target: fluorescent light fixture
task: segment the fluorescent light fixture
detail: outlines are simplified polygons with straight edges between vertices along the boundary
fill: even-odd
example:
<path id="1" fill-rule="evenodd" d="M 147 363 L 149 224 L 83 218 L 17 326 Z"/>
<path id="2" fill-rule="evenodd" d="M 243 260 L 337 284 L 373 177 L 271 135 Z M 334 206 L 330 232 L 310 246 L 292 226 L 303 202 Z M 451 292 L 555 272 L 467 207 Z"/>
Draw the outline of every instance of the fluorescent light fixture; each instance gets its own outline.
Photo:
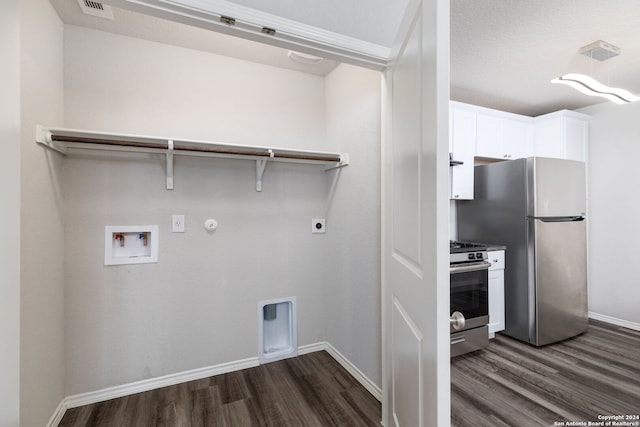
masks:
<path id="1" fill-rule="evenodd" d="M 316 64 L 322 61 L 324 59 L 317 56 L 290 50 L 287 55 L 289 59 L 295 62 L 303 64 Z"/>
<path id="2" fill-rule="evenodd" d="M 579 91 L 584 94 L 591 96 L 599 96 L 617 104 L 623 104 L 633 102 L 640 100 L 640 97 L 632 94 L 626 90 L 618 88 L 611 88 L 586 75 L 574 73 L 570 73 L 551 80 L 551 83 L 558 83 L 567 85 Z"/>

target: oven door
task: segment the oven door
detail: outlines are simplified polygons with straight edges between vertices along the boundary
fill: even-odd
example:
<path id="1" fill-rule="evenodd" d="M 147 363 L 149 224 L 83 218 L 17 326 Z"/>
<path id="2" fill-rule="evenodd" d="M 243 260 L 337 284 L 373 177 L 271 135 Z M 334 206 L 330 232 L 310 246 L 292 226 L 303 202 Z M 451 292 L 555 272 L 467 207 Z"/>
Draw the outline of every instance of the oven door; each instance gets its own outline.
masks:
<path id="1" fill-rule="evenodd" d="M 477 263 L 468 263 L 457 265 L 453 264 L 450 268 L 450 313 L 460 312 L 464 317 L 464 326 L 457 329 L 452 325 L 449 331 L 454 332 L 482 326 L 488 324 L 488 269 L 491 264 L 485 261 Z"/>

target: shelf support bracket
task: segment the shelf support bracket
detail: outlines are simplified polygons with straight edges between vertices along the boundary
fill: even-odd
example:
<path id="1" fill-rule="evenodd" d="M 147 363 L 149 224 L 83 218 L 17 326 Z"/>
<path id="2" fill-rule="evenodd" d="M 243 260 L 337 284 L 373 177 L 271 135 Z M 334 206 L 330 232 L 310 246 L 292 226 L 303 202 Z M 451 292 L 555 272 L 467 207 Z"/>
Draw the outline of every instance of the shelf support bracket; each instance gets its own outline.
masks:
<path id="1" fill-rule="evenodd" d="M 338 163 L 331 165 L 325 167 L 325 171 L 328 171 L 334 169 L 342 168 L 349 165 L 350 163 L 350 158 L 348 153 L 342 153 L 340 156 L 340 160 Z"/>
<path id="2" fill-rule="evenodd" d="M 267 159 L 257 159 L 256 162 L 256 191 L 261 193 L 262 189 L 262 183 L 263 179 L 264 171 L 266 167 Z M 271 158 L 272 156 L 273 158 L 273 154 L 272 150 L 269 150 Z"/>
<path id="3" fill-rule="evenodd" d="M 36 125 L 36 142 L 51 150 L 59 153 L 65 156 L 67 153 L 65 148 L 60 148 L 55 145 L 54 144 L 50 130 L 47 129 L 40 125 Z"/>
<path id="4" fill-rule="evenodd" d="M 174 186 L 173 179 L 173 161 L 174 147 L 173 140 L 168 140 L 168 149 L 166 155 L 166 190 L 173 190 Z"/>

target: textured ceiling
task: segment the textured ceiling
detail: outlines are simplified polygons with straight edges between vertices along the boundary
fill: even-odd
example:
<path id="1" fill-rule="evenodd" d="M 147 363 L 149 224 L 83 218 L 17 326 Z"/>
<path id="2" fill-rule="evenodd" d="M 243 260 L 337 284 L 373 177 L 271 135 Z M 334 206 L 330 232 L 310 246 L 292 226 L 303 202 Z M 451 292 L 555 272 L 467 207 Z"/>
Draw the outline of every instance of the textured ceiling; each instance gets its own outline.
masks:
<path id="1" fill-rule="evenodd" d="M 607 101 L 581 94 L 570 87 L 548 83 L 551 79 L 570 72 L 589 74 L 603 83 L 616 87 L 622 87 L 634 93 L 640 93 L 640 1 L 632 0 L 451 0 L 451 99 L 533 116 L 561 109 L 574 109 Z M 603 40 L 622 49 L 619 56 L 603 62 L 593 60 L 579 53 L 580 48 L 598 40 Z"/>
<path id="2" fill-rule="evenodd" d="M 575 109 L 606 101 L 581 94 L 569 87 L 551 84 L 550 79 L 569 72 L 589 74 L 603 83 L 640 93 L 640 0 L 451 0 L 451 98 L 458 101 L 534 116 L 561 109 Z M 287 59 L 285 50 L 114 8 L 115 21 L 107 21 L 82 14 L 76 0 L 50 0 L 64 22 L 249 60 L 324 76 L 338 64 L 327 59 L 318 66 L 302 66 Z M 231 0 L 231 2 L 329 31 L 390 47 L 408 0 L 271 0 Z M 593 61 L 578 52 L 580 48 L 597 40 L 603 40 L 621 48 L 622 54 L 605 62 Z"/>

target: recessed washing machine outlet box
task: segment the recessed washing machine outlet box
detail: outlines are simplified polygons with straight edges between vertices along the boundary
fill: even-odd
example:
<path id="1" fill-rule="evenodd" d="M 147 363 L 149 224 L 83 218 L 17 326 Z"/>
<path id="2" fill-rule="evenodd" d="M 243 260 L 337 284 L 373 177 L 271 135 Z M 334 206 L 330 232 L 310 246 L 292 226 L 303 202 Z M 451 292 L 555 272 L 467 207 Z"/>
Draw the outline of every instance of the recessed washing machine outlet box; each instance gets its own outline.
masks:
<path id="1" fill-rule="evenodd" d="M 105 226 L 105 254 L 104 265 L 142 264 L 143 263 L 157 263 L 158 259 L 159 238 L 158 225 L 153 225 L 149 226 Z"/>

